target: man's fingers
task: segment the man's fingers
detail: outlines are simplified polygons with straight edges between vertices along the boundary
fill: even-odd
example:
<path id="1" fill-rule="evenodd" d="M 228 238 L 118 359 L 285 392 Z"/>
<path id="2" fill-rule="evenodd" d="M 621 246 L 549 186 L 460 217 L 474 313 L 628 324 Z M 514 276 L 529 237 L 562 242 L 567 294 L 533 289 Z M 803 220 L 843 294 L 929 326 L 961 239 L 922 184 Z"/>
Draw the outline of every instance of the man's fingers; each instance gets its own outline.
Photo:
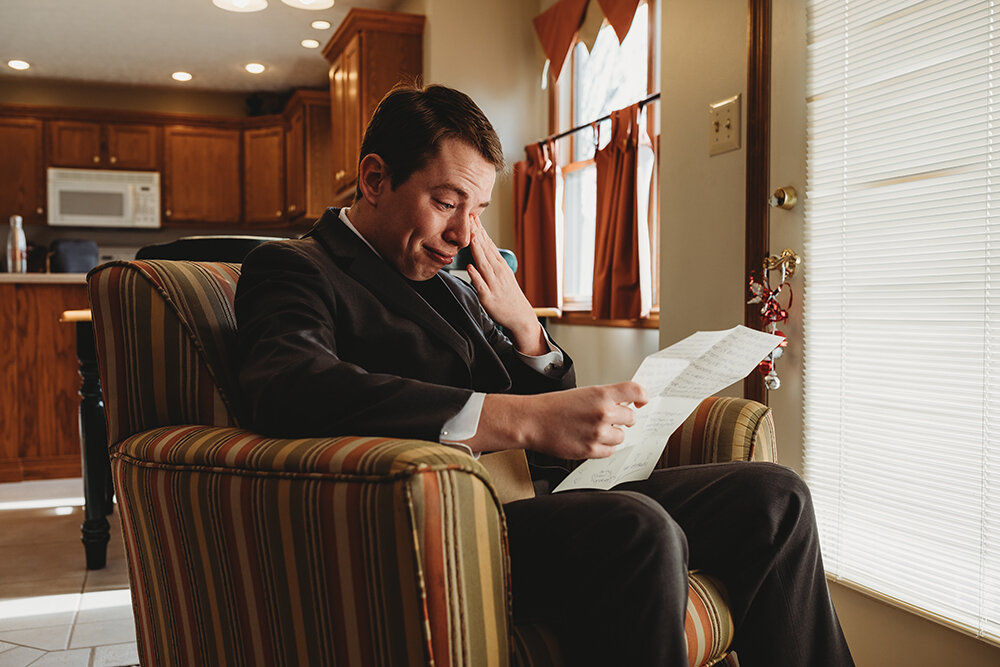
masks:
<path id="1" fill-rule="evenodd" d="M 635 410 L 626 405 L 622 405 L 618 404 L 611 412 L 611 423 L 615 425 L 628 427 L 634 425 L 635 421 Z"/>
<path id="2" fill-rule="evenodd" d="M 644 387 L 636 382 L 628 381 L 610 385 L 608 385 L 613 400 L 617 403 L 633 403 L 638 407 L 645 405 L 650 400 Z"/>

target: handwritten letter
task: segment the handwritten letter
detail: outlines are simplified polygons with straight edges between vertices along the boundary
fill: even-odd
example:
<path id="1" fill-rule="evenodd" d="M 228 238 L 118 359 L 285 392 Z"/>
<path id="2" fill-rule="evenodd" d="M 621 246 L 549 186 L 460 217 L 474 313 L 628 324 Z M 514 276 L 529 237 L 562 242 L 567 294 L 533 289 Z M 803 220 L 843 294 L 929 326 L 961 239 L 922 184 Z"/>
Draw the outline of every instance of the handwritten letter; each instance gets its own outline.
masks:
<path id="1" fill-rule="evenodd" d="M 635 425 L 625 429 L 625 440 L 610 457 L 585 461 L 555 488 L 554 492 L 576 489 L 608 489 L 622 482 L 643 480 L 649 477 L 663 451 L 670 435 L 695 409 L 706 398 L 743 378 L 782 341 L 781 337 L 738 326 L 730 330 L 696 333 L 669 347 L 652 354 L 644 359 L 632 380 L 644 386 L 651 399 L 647 405 L 637 410 Z"/>

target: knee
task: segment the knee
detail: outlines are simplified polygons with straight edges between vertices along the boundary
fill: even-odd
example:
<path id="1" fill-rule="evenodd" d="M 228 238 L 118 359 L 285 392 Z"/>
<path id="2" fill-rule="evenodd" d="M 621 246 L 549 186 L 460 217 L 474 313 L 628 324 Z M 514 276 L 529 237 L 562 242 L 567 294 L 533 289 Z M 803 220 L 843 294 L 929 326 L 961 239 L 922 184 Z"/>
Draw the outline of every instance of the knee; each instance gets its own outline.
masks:
<path id="1" fill-rule="evenodd" d="M 615 526 L 613 539 L 620 546 L 624 547 L 638 558 L 657 569 L 673 570 L 687 577 L 688 545 L 684 532 L 663 507 L 645 495 L 626 491 L 607 492 L 610 502 L 614 504 Z"/>
<path id="2" fill-rule="evenodd" d="M 739 466 L 737 485 L 745 500 L 744 505 L 756 516 L 760 517 L 767 524 L 768 532 L 774 539 L 790 530 L 814 530 L 815 526 L 811 496 L 805 481 L 792 469 L 773 463 L 757 462 Z"/>

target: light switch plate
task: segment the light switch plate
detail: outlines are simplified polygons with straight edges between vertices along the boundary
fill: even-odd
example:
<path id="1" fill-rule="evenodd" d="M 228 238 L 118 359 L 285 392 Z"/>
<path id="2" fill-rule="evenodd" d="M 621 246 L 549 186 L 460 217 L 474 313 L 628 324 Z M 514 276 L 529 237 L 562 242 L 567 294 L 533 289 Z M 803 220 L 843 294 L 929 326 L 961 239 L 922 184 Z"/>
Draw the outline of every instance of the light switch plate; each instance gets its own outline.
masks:
<path id="1" fill-rule="evenodd" d="M 739 149 L 741 145 L 740 135 L 741 121 L 741 96 L 738 94 L 730 98 L 709 104 L 709 155 L 712 156 Z"/>

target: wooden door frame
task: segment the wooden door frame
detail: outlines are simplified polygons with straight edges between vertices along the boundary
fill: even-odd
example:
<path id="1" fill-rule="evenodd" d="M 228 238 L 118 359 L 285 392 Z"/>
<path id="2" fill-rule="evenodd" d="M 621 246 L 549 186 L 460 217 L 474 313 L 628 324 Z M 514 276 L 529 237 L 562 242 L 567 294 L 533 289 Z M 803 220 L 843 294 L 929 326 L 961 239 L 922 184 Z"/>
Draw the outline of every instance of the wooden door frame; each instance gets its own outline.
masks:
<path id="1" fill-rule="evenodd" d="M 741 298 L 746 300 L 748 293 L 747 282 L 752 273 L 760 270 L 763 260 L 769 253 L 769 205 L 771 66 L 771 34 L 772 0 L 748 0 L 747 35 L 747 117 L 745 211 L 745 279 L 741 287 Z M 763 376 L 755 371 L 744 380 L 744 397 L 767 404 L 767 396 Z M 762 330 L 759 306 L 748 303 L 745 307 L 744 322 L 747 327 Z"/>

